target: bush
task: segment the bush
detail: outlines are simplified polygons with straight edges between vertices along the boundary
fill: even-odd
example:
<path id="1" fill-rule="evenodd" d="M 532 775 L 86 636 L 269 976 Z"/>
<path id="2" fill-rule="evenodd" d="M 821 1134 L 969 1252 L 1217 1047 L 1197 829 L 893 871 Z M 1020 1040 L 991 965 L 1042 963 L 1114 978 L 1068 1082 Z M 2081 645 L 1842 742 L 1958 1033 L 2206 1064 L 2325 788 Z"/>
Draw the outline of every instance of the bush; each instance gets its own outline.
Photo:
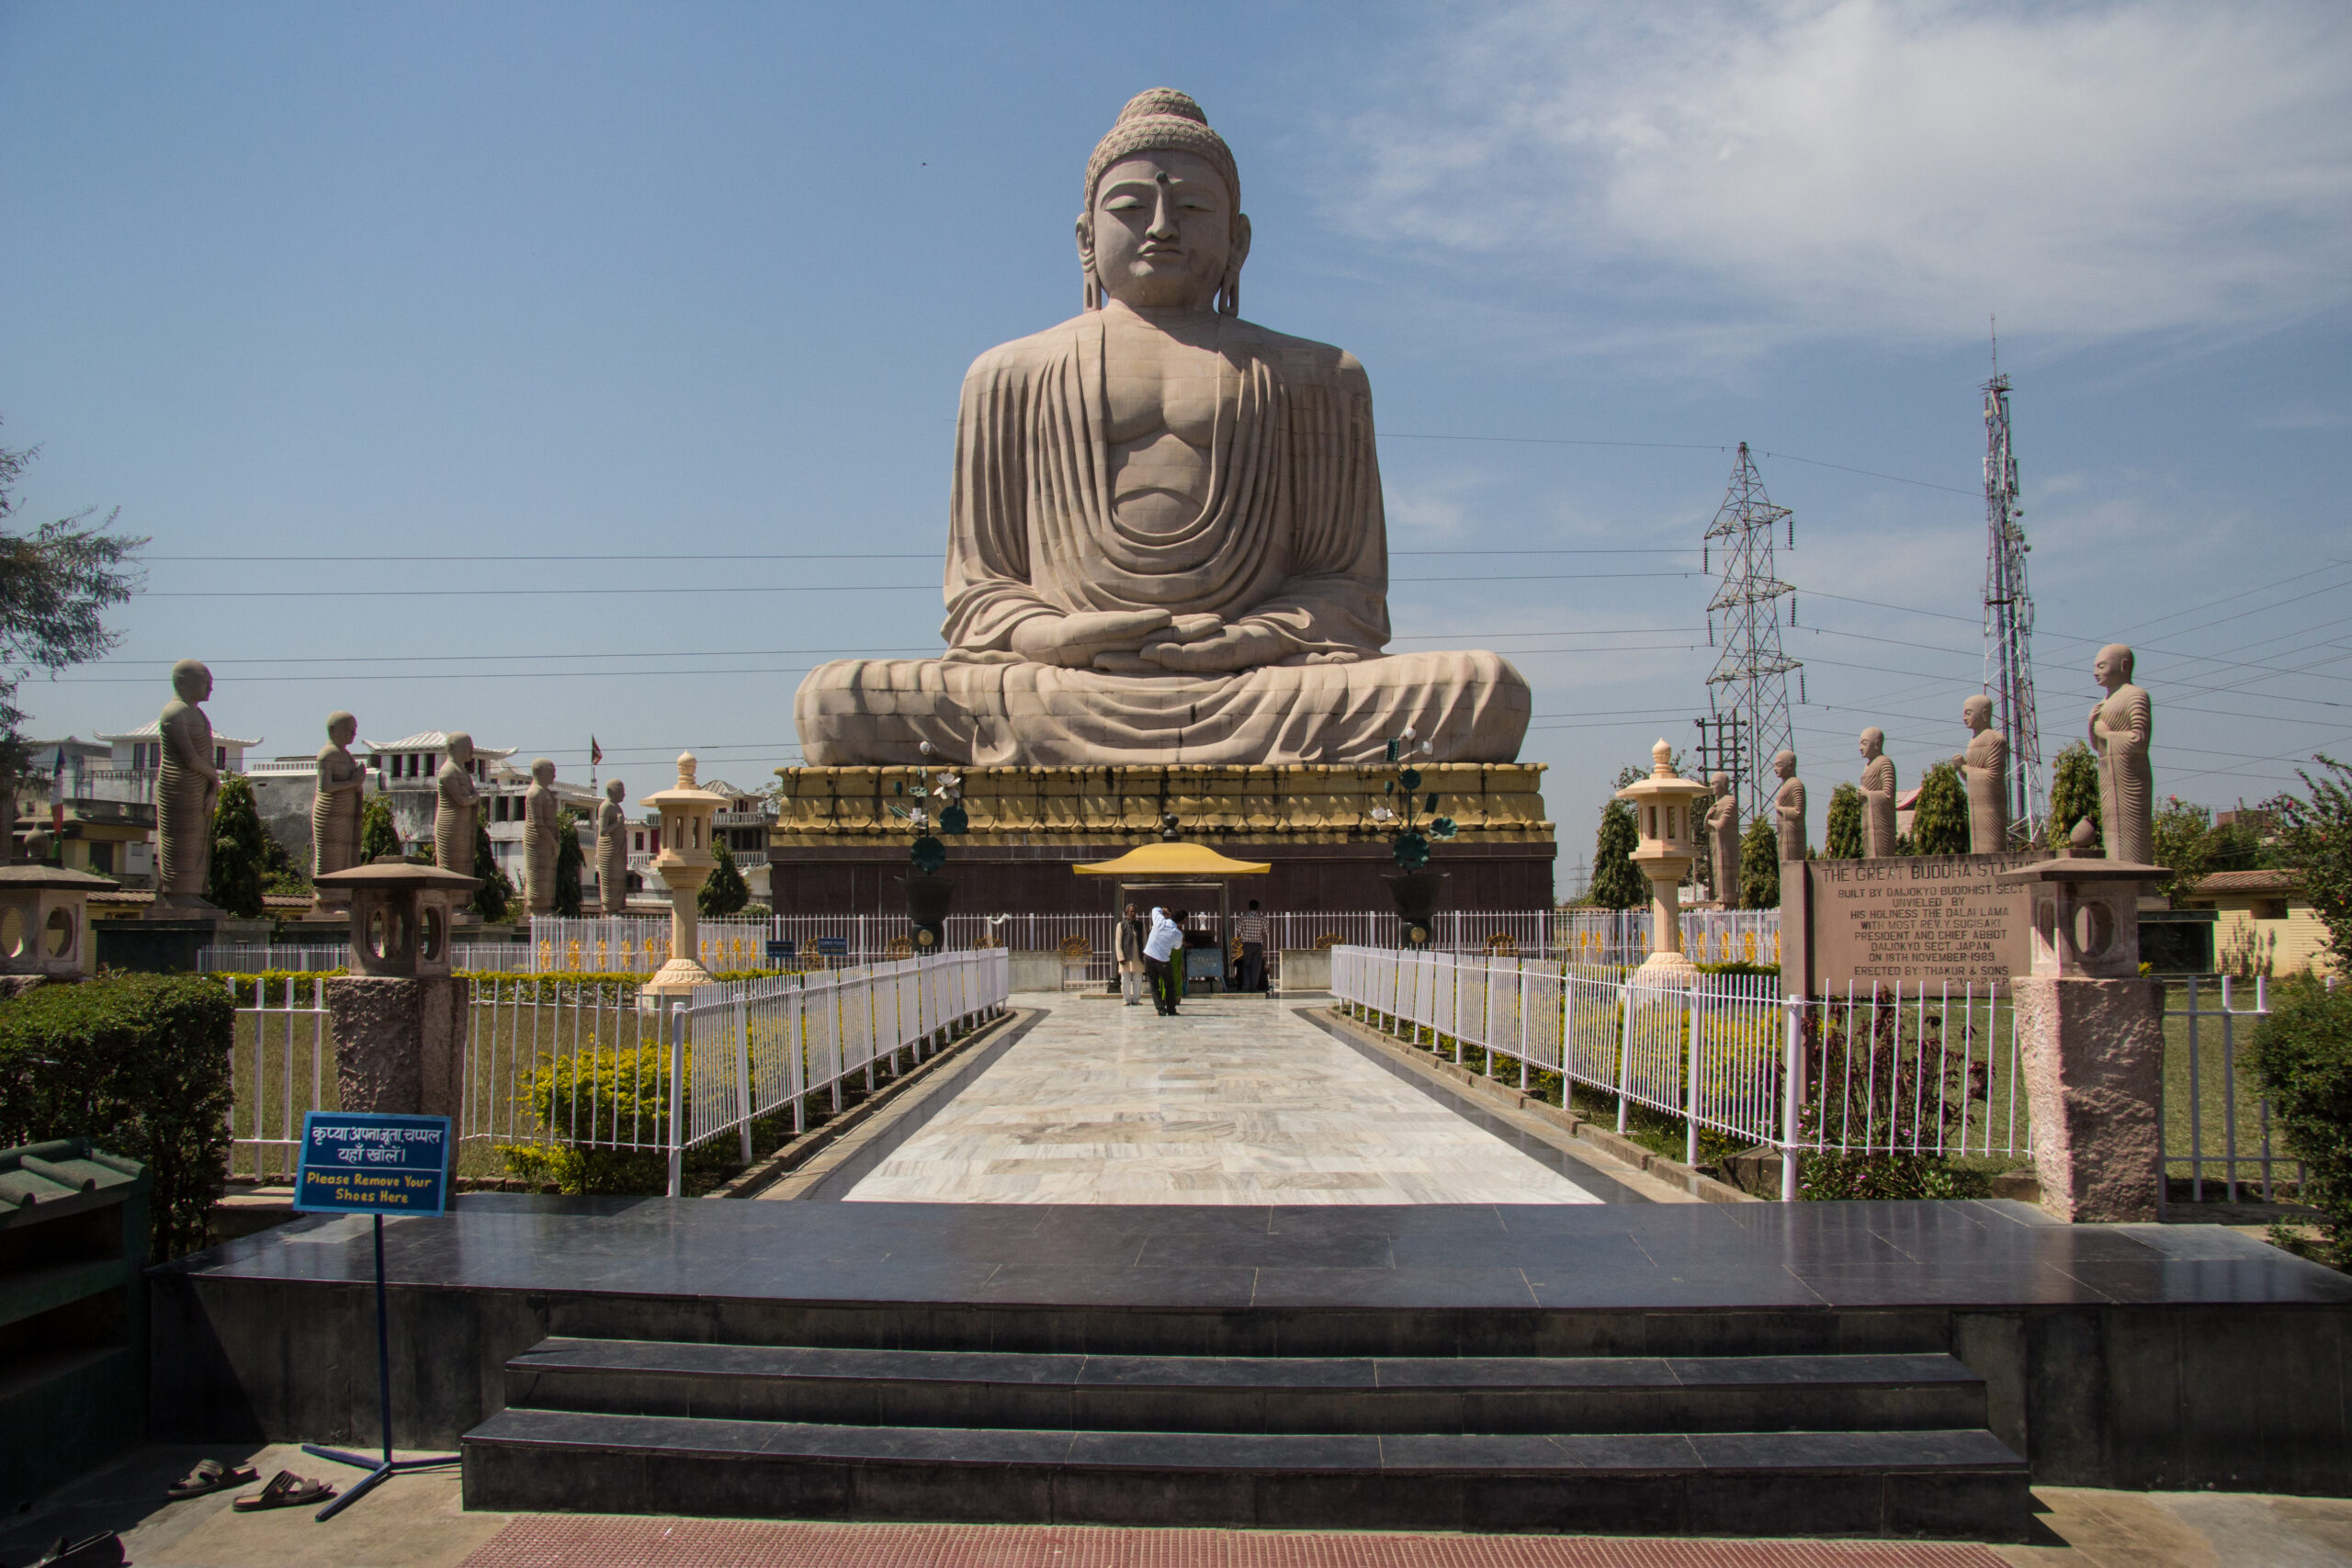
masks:
<path id="1" fill-rule="evenodd" d="M 2330 1258 L 2339 1268 L 2352 1267 L 2352 986 L 2339 984 L 2333 989 L 2305 975 L 2289 979 L 2271 991 L 2272 1010 L 2253 1031 L 2248 1060 L 2264 1089 L 2288 1150 L 2305 1164 L 2307 1173 L 2302 1200 L 2319 1211 Z"/>
<path id="2" fill-rule="evenodd" d="M 737 865 L 730 849 L 724 840 L 714 833 L 712 839 L 713 870 L 697 893 L 698 913 L 705 918 L 720 918 L 737 914 L 749 901 L 749 889 Z"/>
<path id="3" fill-rule="evenodd" d="M 1826 815 L 1824 852 L 1825 858 L 1862 858 L 1865 846 L 1862 798 L 1860 790 L 1851 782 L 1840 782 L 1832 791 Z"/>
<path id="4" fill-rule="evenodd" d="M 1875 1152 L 1805 1152 L 1800 1159 L 1798 1196 L 1808 1201 L 1981 1198 L 1991 1194 L 1989 1175 L 1954 1165 L 1943 1154 L 1908 1152 L 1905 1147 L 1956 1146 L 1968 1103 L 1989 1100 L 1989 1068 L 1980 1058 L 1963 1070 L 1952 1056 L 1917 1038 L 1907 1052 L 1898 1048 L 1900 1027 L 1893 1009 L 1874 1007 L 1860 1014 L 1860 1031 L 1852 1034 L 1832 1009 L 1815 1013 L 1824 1023 L 1814 1048 L 1806 1098 L 1800 1112 L 1800 1137 L 1807 1142 L 1830 1130 L 1858 1138 Z M 1932 1016 L 1924 1021 L 1940 1036 L 1945 1020 Z"/>
<path id="5" fill-rule="evenodd" d="M 1957 769 L 1948 762 L 1936 764 L 1926 771 L 1916 798 L 1912 831 L 1913 853 L 1924 856 L 1962 855 L 1970 852 L 1970 818 L 1965 786 Z"/>
<path id="6" fill-rule="evenodd" d="M 2285 860 L 2301 871 L 2302 890 L 2315 915 L 2329 933 L 2329 944 L 2340 970 L 2352 971 L 2352 768 L 2322 753 L 2313 759 L 2324 772 L 2317 777 L 2299 768 L 2298 775 L 2311 795 L 2308 800 L 2287 795 L 2278 800 Z"/>
<path id="7" fill-rule="evenodd" d="M 264 872 L 269 841 L 259 818 L 249 779 L 233 773 L 223 780 L 218 796 L 211 828 L 212 842 L 206 897 L 230 915 L 242 919 L 257 919 L 263 912 Z"/>
<path id="8" fill-rule="evenodd" d="M 1779 836 L 1773 820 L 1759 817 L 1751 822 L 1742 838 L 1739 882 L 1739 907 L 1749 909 L 1778 908 L 1781 898 Z"/>
<path id="9" fill-rule="evenodd" d="M 2100 829 L 2101 808 L 2096 760 L 2086 741 L 2076 741 L 2063 750 L 2053 761 L 2046 841 L 2052 850 L 2065 850 L 2075 823 L 2087 818 L 2097 834 Z"/>
<path id="10" fill-rule="evenodd" d="M 582 878 L 585 858 L 579 840 L 580 817 L 568 806 L 559 810 L 556 829 L 556 848 L 554 914 L 560 918 L 577 919 L 582 915 Z"/>
<path id="11" fill-rule="evenodd" d="M 363 864 L 387 855 L 399 856 L 403 853 L 403 846 L 394 820 L 388 797 L 380 795 L 368 796 L 362 809 L 361 827 L 361 852 Z"/>
<path id="12" fill-rule="evenodd" d="M 1589 903 L 1603 908 L 1621 910 L 1646 907 L 1650 900 L 1649 884 L 1629 859 L 1639 841 L 1637 824 L 1631 803 L 1612 798 L 1604 805 L 1596 841 L 1594 874 L 1587 895 Z"/>
<path id="13" fill-rule="evenodd" d="M 74 985 L 48 985 L 0 1008 L 0 1145 L 11 1145 L 85 1135 L 107 1151 L 144 1163 L 153 1176 L 152 1256 L 162 1261 L 204 1246 L 209 1212 L 225 1186 L 230 1142 L 231 1054 L 236 1022 L 228 990 L 209 976 L 130 974 Z"/>
<path id="14" fill-rule="evenodd" d="M 568 1193 L 616 1194 L 662 1190 L 666 1184 L 667 1157 L 657 1149 L 613 1147 L 615 1142 L 660 1145 L 666 1141 L 668 1085 L 665 1046 L 650 1044 L 630 1048 L 584 1048 L 575 1055 L 543 1061 L 527 1081 L 523 1097 L 550 1142 L 509 1147 L 503 1152 L 510 1172 L 530 1180 L 553 1183 Z"/>

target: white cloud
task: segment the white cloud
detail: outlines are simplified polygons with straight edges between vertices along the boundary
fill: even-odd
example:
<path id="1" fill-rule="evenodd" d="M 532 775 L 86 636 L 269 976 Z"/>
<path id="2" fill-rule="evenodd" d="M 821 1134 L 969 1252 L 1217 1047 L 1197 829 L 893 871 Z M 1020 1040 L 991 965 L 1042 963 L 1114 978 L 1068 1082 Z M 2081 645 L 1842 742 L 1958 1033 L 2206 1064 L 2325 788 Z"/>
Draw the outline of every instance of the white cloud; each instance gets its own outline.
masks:
<path id="1" fill-rule="evenodd" d="M 1340 222 L 1481 260 L 1527 281 L 1674 302 L 1683 320 L 1724 333 L 1889 336 L 1932 343 L 1982 334 L 1988 311 L 2045 340 L 2255 330 L 2342 307 L 2352 290 L 2352 9 L 2339 5 L 2081 4 L 2030 6 L 1832 0 L 1683 4 L 1528 4 L 1498 14 L 1451 10 L 1374 109 L 1352 118 L 1348 145 L 1367 150 L 1369 169 Z"/>

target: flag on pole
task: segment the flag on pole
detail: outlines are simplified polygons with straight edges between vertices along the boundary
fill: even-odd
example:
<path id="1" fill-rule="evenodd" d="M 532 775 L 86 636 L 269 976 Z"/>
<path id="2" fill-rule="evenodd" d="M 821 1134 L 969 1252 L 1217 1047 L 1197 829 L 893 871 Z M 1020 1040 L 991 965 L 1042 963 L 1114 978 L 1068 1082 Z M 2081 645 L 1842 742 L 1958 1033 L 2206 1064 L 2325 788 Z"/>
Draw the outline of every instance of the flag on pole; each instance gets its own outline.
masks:
<path id="1" fill-rule="evenodd" d="M 592 733 L 591 758 L 592 767 L 601 764 L 603 755 L 599 744 Z"/>

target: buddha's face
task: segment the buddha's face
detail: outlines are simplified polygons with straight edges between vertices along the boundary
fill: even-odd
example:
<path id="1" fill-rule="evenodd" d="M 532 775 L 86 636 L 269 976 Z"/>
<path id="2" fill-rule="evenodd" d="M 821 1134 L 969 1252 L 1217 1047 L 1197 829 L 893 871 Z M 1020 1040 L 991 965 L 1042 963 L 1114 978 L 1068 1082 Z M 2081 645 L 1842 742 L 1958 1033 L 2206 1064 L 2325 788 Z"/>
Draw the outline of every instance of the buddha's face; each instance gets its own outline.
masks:
<path id="1" fill-rule="evenodd" d="M 1873 728 L 1863 731 L 1859 739 L 1859 749 L 1860 756 L 1866 761 L 1875 759 L 1883 750 L 1883 737 L 1880 731 Z"/>
<path id="2" fill-rule="evenodd" d="M 556 767 L 551 761 L 542 759 L 534 762 L 531 772 L 535 782 L 543 786 L 550 785 L 554 783 L 556 775 Z"/>
<path id="3" fill-rule="evenodd" d="M 1155 150 L 1116 163 L 1103 174 L 1080 234 L 1082 246 L 1091 235 L 1095 274 L 1110 297 L 1136 309 L 1208 309 L 1237 250 L 1237 218 L 1223 176 L 1205 160 L 1191 152 Z"/>
<path id="4" fill-rule="evenodd" d="M 340 748 L 348 748 L 356 735 L 356 720 L 353 716 L 338 714 L 329 723 L 327 732 L 332 743 Z"/>
<path id="5" fill-rule="evenodd" d="M 1789 753 L 1783 752 L 1776 755 L 1772 764 L 1776 776 L 1784 781 L 1793 778 L 1796 769 L 1796 759 Z"/>
<path id="6" fill-rule="evenodd" d="M 2129 682 L 2132 677 L 2132 656 L 2130 650 L 2120 645 L 2109 645 L 2099 651 L 2095 660 L 2094 677 L 2098 685 L 2111 694 Z"/>
<path id="7" fill-rule="evenodd" d="M 605 788 L 606 796 L 614 804 L 618 805 L 625 797 L 625 783 L 618 778 L 608 782 Z"/>
<path id="8" fill-rule="evenodd" d="M 1981 733 L 1990 727 L 1992 705 L 1989 699 L 1980 695 L 1968 698 L 1963 705 L 1963 723 L 1972 733 Z"/>
<path id="9" fill-rule="evenodd" d="M 183 702 L 199 704 L 209 700 L 212 690 L 212 676 L 208 667 L 198 661 L 190 660 L 175 666 L 172 678 L 175 694 Z"/>

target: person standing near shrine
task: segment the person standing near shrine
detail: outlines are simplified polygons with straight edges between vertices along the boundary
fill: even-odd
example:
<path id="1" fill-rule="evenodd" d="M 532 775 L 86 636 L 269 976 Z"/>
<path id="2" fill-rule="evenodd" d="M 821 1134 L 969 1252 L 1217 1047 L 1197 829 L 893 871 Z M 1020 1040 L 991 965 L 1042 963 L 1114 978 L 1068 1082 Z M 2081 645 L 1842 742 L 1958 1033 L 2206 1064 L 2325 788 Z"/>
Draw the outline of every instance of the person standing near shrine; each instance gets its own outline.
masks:
<path id="1" fill-rule="evenodd" d="M 1115 962 L 1125 1005 L 1138 1006 L 1145 973 L 1145 932 L 1135 905 L 1128 903 L 1115 925 L 1114 945 Z"/>
<path id="2" fill-rule="evenodd" d="M 1182 984 L 1171 980 L 1170 957 L 1182 950 L 1183 935 L 1181 927 L 1158 907 L 1152 910 L 1152 923 L 1144 946 L 1145 967 L 1152 990 L 1156 1010 L 1162 1016 L 1176 1016 Z"/>
<path id="3" fill-rule="evenodd" d="M 1234 930 L 1241 949 L 1238 988 L 1244 992 L 1259 992 L 1265 988 L 1265 953 L 1269 925 L 1258 900 L 1252 899 L 1244 913 L 1236 919 Z"/>

